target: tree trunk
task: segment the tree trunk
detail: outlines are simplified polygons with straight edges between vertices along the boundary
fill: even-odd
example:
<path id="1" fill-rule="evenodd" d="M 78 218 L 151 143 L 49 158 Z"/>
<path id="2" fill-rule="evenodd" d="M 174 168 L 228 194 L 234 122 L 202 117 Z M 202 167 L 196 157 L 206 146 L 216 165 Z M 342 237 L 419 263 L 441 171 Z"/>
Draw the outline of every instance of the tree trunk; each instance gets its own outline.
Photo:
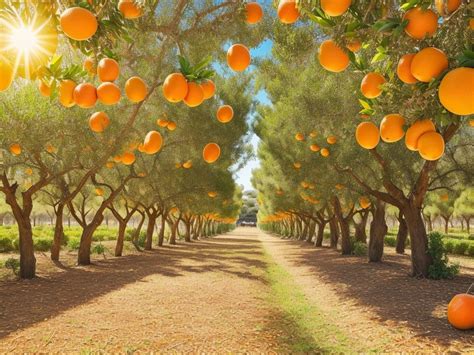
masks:
<path id="1" fill-rule="evenodd" d="M 376 203 L 372 221 L 370 225 L 370 237 L 368 253 L 369 261 L 372 262 L 377 262 L 381 261 L 383 255 L 384 245 L 384 238 L 387 232 L 388 228 L 385 219 L 385 204 L 381 201 L 377 199 Z"/>
<path id="2" fill-rule="evenodd" d="M 59 203 L 55 210 L 56 220 L 55 224 L 53 242 L 51 248 L 51 260 L 55 261 L 59 261 L 59 257 L 60 253 L 61 245 L 64 233 L 63 224 L 63 214 L 65 206 L 63 203 Z"/>
<path id="3" fill-rule="evenodd" d="M 161 247 L 162 247 L 164 242 L 165 229 L 166 223 L 166 213 L 164 212 L 161 216 L 160 233 L 159 231 L 158 246 Z"/>
<path id="4" fill-rule="evenodd" d="M 306 240 L 306 242 L 311 243 L 315 233 L 316 227 L 316 222 L 310 220 L 309 223 L 308 232 Z"/>
<path id="5" fill-rule="evenodd" d="M 449 230 L 449 217 L 443 216 L 441 217 L 444 219 L 445 223 L 444 230 L 445 230 L 445 234 L 448 234 Z"/>
<path id="6" fill-rule="evenodd" d="M 139 240 L 141 229 L 144 223 L 145 219 L 145 213 L 141 214 L 140 212 L 141 216 L 140 220 L 137 226 L 133 232 L 131 239 L 132 239 L 132 243 L 138 251 L 141 251 L 138 240 Z"/>
<path id="7" fill-rule="evenodd" d="M 170 239 L 169 244 L 174 245 L 176 245 L 176 240 L 177 232 L 179 225 L 180 219 L 178 218 L 172 225 Z"/>
<path id="8" fill-rule="evenodd" d="M 412 273 L 413 276 L 422 277 L 427 277 L 429 267 L 432 261 L 430 256 L 427 254 L 428 242 L 426 230 L 422 217 L 421 210 L 409 203 L 402 210 L 408 229 L 410 235 L 411 245 Z"/>
<path id="9" fill-rule="evenodd" d="M 91 223 L 84 228 L 81 237 L 78 255 L 78 264 L 81 265 L 90 265 L 90 251 L 92 242 L 93 234 L 96 228 L 97 227 L 94 227 L 93 223 Z"/>
<path id="10" fill-rule="evenodd" d="M 118 233 L 114 256 L 118 257 L 122 256 L 123 250 L 124 241 L 127 224 L 127 220 L 117 220 L 119 224 L 119 228 Z"/>
<path id="11" fill-rule="evenodd" d="M 339 200 L 336 196 L 333 201 L 334 208 L 336 219 L 339 225 L 341 233 L 341 249 L 342 255 L 352 255 L 352 244 L 350 238 L 350 229 L 349 220 L 348 216 L 344 218 L 341 205 Z"/>
<path id="12" fill-rule="evenodd" d="M 470 233 L 470 221 L 471 217 L 465 217 L 464 220 L 465 218 L 466 226 L 466 230 L 469 235 Z"/>
<path id="13" fill-rule="evenodd" d="M 368 209 L 367 211 L 363 211 L 360 215 L 361 221 L 358 223 L 354 223 L 355 229 L 355 237 L 356 241 L 361 242 L 365 244 L 367 243 L 367 238 L 366 227 L 369 214 L 369 213 Z"/>
<path id="14" fill-rule="evenodd" d="M 396 252 L 399 254 L 404 254 L 405 252 L 405 247 L 408 234 L 408 230 L 406 222 L 402 212 L 400 211 L 398 216 L 399 226 L 397 235 L 396 246 Z"/>
<path id="15" fill-rule="evenodd" d="M 426 216 L 427 223 L 428 227 L 428 232 L 432 232 L 433 230 L 433 221 L 431 217 L 432 216 Z"/>
<path id="16" fill-rule="evenodd" d="M 188 221 L 185 221 L 186 232 L 185 235 L 185 241 L 187 242 L 191 242 L 191 223 L 188 219 Z"/>
<path id="17" fill-rule="evenodd" d="M 339 237 L 339 230 L 337 222 L 335 216 L 333 216 L 330 221 L 329 223 L 330 229 L 330 247 L 334 249 L 338 249 L 337 248 Z"/>
<path id="18" fill-rule="evenodd" d="M 152 250 L 152 240 L 155 226 L 156 222 L 156 217 L 157 219 L 156 213 L 147 213 L 148 217 L 147 229 L 146 231 L 145 250 Z"/>
<path id="19" fill-rule="evenodd" d="M 322 247 L 322 244 L 324 236 L 324 231 L 326 223 L 326 222 L 318 223 L 318 227 L 317 236 L 315 242 L 315 247 Z"/>

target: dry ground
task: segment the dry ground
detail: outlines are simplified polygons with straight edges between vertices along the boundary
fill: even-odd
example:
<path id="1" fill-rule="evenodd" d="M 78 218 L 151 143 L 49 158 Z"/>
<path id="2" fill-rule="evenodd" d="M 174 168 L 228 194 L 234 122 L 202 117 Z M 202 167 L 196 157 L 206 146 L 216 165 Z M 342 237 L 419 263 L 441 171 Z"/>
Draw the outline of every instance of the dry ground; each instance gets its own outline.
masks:
<path id="1" fill-rule="evenodd" d="M 287 271 L 304 293 L 308 302 L 317 306 L 328 321 L 339 328 L 356 346 L 354 350 L 374 349 L 389 351 L 444 351 L 465 352 L 474 351 L 474 331 L 463 332 L 452 329 L 445 319 L 446 304 L 455 293 L 463 292 L 474 279 L 474 268 L 463 268 L 463 275 L 454 280 L 442 281 L 416 280 L 407 276 L 409 269 L 408 257 L 389 253 L 381 264 L 368 264 L 363 258 L 343 257 L 328 248 L 316 249 L 303 242 L 284 240 L 264 234 L 252 228 L 241 228 L 227 235 L 183 245 L 162 248 L 148 253 L 96 261 L 91 267 L 73 267 L 73 256 L 67 256 L 65 266 L 48 264 L 46 255 L 38 255 L 40 278 L 28 281 L 7 281 L 0 283 L 0 352 L 88 352 L 92 351 L 117 352 L 147 351 L 178 352 L 289 352 L 291 339 L 279 323 L 285 316 L 278 305 L 268 301 L 271 288 L 264 277 L 269 263 L 276 263 Z"/>

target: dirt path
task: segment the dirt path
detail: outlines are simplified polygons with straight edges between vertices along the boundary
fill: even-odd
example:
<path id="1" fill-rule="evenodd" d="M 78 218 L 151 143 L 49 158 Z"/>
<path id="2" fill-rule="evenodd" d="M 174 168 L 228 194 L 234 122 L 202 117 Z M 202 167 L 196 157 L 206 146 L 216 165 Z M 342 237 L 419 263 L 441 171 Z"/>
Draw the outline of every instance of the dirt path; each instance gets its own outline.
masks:
<path id="1" fill-rule="evenodd" d="M 384 255 L 384 263 L 367 263 L 366 258 L 344 257 L 329 248 L 316 248 L 305 242 L 286 240 L 261 233 L 259 238 L 274 261 L 285 268 L 303 290 L 306 297 L 321 310 L 324 317 L 344 332 L 354 347 L 354 351 L 367 351 L 367 349 L 376 349 L 388 352 L 413 352 L 418 351 L 436 353 L 448 351 L 474 353 L 474 331 L 459 331 L 452 328 L 446 321 L 446 307 L 453 294 L 464 292 L 470 284 L 474 282 L 474 270 L 467 268 L 462 269 L 463 275 L 453 280 L 417 280 L 407 276 L 409 272 L 409 257 L 393 254 Z"/>
<path id="2" fill-rule="evenodd" d="M 0 285 L 0 352 L 76 352 L 103 351 L 112 352 L 141 351 L 192 352 L 254 351 L 265 352 L 279 348 L 284 350 L 285 344 L 279 344 L 280 332 L 268 325 L 279 317 L 261 297 L 268 291 L 261 277 L 265 267 L 262 257 L 262 248 L 255 235 L 247 236 L 240 230 L 226 236 L 175 247 L 168 247 L 142 255 L 125 257 L 99 262 L 88 268 L 74 268 L 47 278 L 39 278 L 31 281 L 13 282 Z"/>
<path id="3" fill-rule="evenodd" d="M 451 281 L 414 280 L 407 276 L 409 265 L 406 256 L 387 255 L 383 264 L 368 264 L 363 258 L 343 257 L 330 249 L 316 249 L 306 243 L 279 239 L 250 228 L 241 228 L 227 235 L 184 245 L 163 248 L 152 252 L 101 261 L 87 268 L 65 267 L 61 272 L 43 273 L 42 277 L 29 281 L 12 281 L 0 283 L 0 352 L 77 352 L 85 353 L 103 351 L 110 353 L 141 351 L 184 352 L 250 352 L 255 353 L 288 352 L 296 342 L 290 314 L 284 314 L 284 308 L 271 301 L 272 285 L 267 276 L 269 265 L 277 265 L 285 270 L 297 288 L 301 289 L 304 301 L 314 305 L 323 319 L 322 326 L 342 333 L 353 351 L 383 350 L 388 351 L 474 351 L 474 332 L 460 332 L 452 329 L 445 320 L 445 308 L 450 297 L 474 280 L 474 271 Z M 322 329 L 306 329 L 305 338 Z"/>

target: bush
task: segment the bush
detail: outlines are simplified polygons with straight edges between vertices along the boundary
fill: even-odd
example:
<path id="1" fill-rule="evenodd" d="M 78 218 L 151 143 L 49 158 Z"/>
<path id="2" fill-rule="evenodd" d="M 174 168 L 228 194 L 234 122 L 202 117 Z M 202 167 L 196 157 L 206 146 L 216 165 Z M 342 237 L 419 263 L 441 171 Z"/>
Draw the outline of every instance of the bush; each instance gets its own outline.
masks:
<path id="1" fill-rule="evenodd" d="M 454 243 L 451 241 L 449 241 L 445 243 L 445 248 L 447 253 L 453 253 L 454 247 Z"/>
<path id="2" fill-rule="evenodd" d="M 80 245 L 80 239 L 78 238 L 70 238 L 68 241 L 67 246 L 69 250 L 78 250 Z"/>
<path id="3" fill-rule="evenodd" d="M 0 252 L 9 252 L 14 250 L 14 245 L 13 247 L 12 239 L 8 237 L 3 236 L 1 237 L 0 238 Z"/>
<path id="4" fill-rule="evenodd" d="M 19 238 L 14 238 L 16 239 L 13 239 L 12 243 L 15 251 L 19 251 Z"/>
<path id="5" fill-rule="evenodd" d="M 453 253 L 456 254 L 461 255 L 465 255 L 466 252 L 469 247 L 469 244 L 466 242 L 461 242 L 454 245 Z"/>
<path id="6" fill-rule="evenodd" d="M 17 275 L 18 275 L 18 271 L 20 267 L 20 263 L 18 259 L 14 258 L 10 258 L 6 260 L 4 264 L 4 267 L 8 269 L 11 269 L 14 274 Z"/>
<path id="7" fill-rule="evenodd" d="M 39 238 L 35 238 L 34 241 L 34 246 L 35 250 L 40 251 L 49 251 L 51 248 L 52 243 L 52 239 L 43 237 Z"/>
<path id="8" fill-rule="evenodd" d="M 390 236 L 387 235 L 384 240 L 385 245 L 392 247 L 395 247 L 396 245 L 396 237 Z"/>
<path id="9" fill-rule="evenodd" d="M 470 240 L 474 240 L 474 234 L 470 234 L 472 235 L 469 235 L 468 239 Z"/>
<path id="10" fill-rule="evenodd" d="M 367 249 L 367 244 L 362 242 L 355 242 L 353 245 L 353 255 L 358 256 L 367 256 L 368 248 Z"/>
<path id="11" fill-rule="evenodd" d="M 474 245 L 470 245 L 467 251 L 467 254 L 470 256 L 474 257 Z"/>
<path id="12" fill-rule="evenodd" d="M 92 253 L 96 254 L 100 254 L 104 255 L 106 251 L 106 248 L 100 243 L 94 246 L 92 250 Z"/>
<path id="13" fill-rule="evenodd" d="M 449 261 L 447 256 L 447 252 L 443 242 L 443 237 L 441 233 L 437 232 L 433 232 L 428 235 L 428 253 L 432 259 L 432 265 L 430 265 L 428 272 L 428 277 L 434 279 L 443 279 L 452 278 L 459 273 L 459 265 L 455 264 L 453 265 L 449 265 Z"/>

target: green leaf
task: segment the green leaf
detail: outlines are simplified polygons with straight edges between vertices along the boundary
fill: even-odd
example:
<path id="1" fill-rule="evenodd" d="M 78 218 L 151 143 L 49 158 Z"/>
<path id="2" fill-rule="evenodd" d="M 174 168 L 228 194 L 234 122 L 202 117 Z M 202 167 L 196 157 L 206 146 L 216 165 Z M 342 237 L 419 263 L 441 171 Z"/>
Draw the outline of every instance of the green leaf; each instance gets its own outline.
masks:
<path id="1" fill-rule="evenodd" d="M 366 109 L 371 109 L 371 108 L 370 104 L 366 101 L 361 99 L 359 99 L 359 103 L 362 104 L 360 105 Z"/>

